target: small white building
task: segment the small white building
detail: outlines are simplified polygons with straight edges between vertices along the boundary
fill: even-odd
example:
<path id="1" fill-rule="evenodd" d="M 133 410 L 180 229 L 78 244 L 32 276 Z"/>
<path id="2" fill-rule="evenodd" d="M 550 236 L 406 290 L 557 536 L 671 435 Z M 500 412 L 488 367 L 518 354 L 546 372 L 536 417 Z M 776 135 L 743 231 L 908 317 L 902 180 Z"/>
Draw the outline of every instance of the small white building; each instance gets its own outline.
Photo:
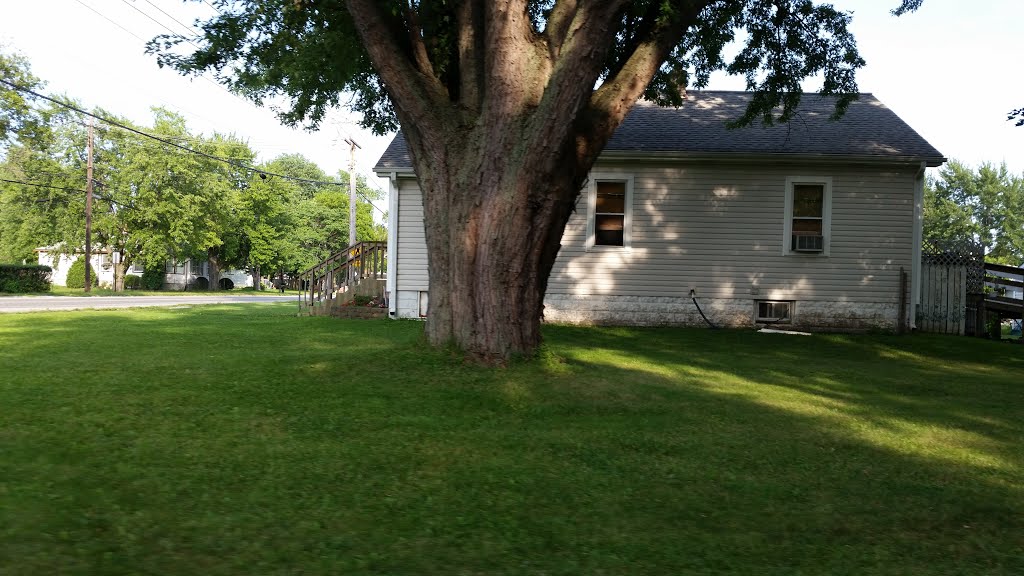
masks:
<path id="1" fill-rule="evenodd" d="M 806 93 L 792 123 L 728 130 L 726 121 L 740 117 L 751 99 L 749 92 L 688 92 L 686 104 L 677 109 L 641 102 L 634 107 L 595 163 L 561 239 L 561 247 L 549 278 L 544 303 L 544 320 L 567 323 L 645 325 L 703 323 L 695 302 L 718 324 L 737 327 L 780 322 L 816 329 L 894 329 L 901 316 L 913 321 L 921 290 L 922 199 L 925 169 L 945 163 L 944 156 L 871 94 L 861 94 L 839 121 L 830 121 L 836 98 Z M 428 250 L 425 239 L 423 200 L 406 143 L 399 133 L 377 164 L 374 172 L 389 179 L 390 217 L 388 232 L 390 316 L 400 318 L 424 317 L 429 313 Z M 901 269 L 910 277 L 909 298 L 901 293 Z"/>
<path id="2" fill-rule="evenodd" d="M 163 289 L 181 291 L 195 289 L 210 289 L 209 264 L 206 260 L 192 260 L 180 261 L 172 259 L 166 262 Z M 48 266 L 52 268 L 51 280 L 53 285 L 66 286 L 67 273 L 74 261 L 83 256 L 84 252 L 79 252 L 72 255 L 55 253 L 55 247 L 43 247 L 36 249 L 39 264 Z M 100 288 L 112 288 L 114 283 L 114 258 L 108 248 L 98 248 L 93 250 L 91 262 L 93 272 Z M 252 287 L 252 277 L 243 270 L 230 269 L 222 271 L 219 276 L 219 284 L 222 289 Z M 126 273 L 141 276 L 144 271 L 142 263 L 133 263 Z"/>
<path id="3" fill-rule="evenodd" d="M 42 247 L 36 249 L 38 264 L 48 266 L 52 269 L 51 280 L 52 284 L 58 286 L 66 286 L 66 278 L 71 265 L 78 259 L 83 256 L 85 252 L 77 252 L 73 255 L 61 254 L 54 251 L 55 247 Z M 105 248 L 93 249 L 91 261 L 92 271 L 96 278 L 100 287 L 109 288 L 113 286 L 114 280 L 114 272 L 113 259 L 109 250 Z M 143 269 L 141 264 L 133 264 L 126 274 L 142 275 Z"/>

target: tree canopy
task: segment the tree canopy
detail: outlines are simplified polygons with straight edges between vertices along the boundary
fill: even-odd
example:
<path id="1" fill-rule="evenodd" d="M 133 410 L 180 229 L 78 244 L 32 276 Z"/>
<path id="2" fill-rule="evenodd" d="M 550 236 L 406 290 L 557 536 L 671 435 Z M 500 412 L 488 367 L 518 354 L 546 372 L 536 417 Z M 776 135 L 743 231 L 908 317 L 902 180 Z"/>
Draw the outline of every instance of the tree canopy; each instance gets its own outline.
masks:
<path id="1" fill-rule="evenodd" d="M 0 117 L 4 117 L 4 143 L 0 148 L 0 263 L 34 259 L 33 249 L 47 245 L 62 253 L 78 252 L 84 245 L 87 126 L 94 123 L 94 164 L 93 243 L 121 255 L 122 271 L 133 262 L 161 270 L 168 259 L 210 258 L 220 265 L 257 271 L 261 269 L 293 274 L 348 246 L 348 173 L 332 179 L 305 157 L 294 153 L 254 166 L 256 154 L 243 140 L 232 134 L 195 135 L 182 116 L 161 108 L 153 108 L 152 126 L 140 126 L 101 109 L 89 112 L 117 124 L 91 119 L 80 105 L 66 98 L 49 101 L 32 95 L 25 90 L 38 91 L 43 83 L 31 75 L 26 59 L 0 54 L 0 66 L 18 66 L 11 79 L 20 90 L 0 83 Z M 363 200 L 357 203 L 358 233 L 365 239 L 381 239 L 384 229 L 374 221 L 370 200 L 379 194 L 360 179 L 358 188 Z"/>
<path id="2" fill-rule="evenodd" d="M 1016 266 L 1024 264 L 1024 175 L 1011 175 L 1005 164 L 997 165 L 985 162 L 975 169 L 954 159 L 939 170 L 938 176 L 928 179 L 924 199 L 924 235 L 927 239 L 950 240 L 971 240 L 982 244 L 988 261 Z"/>
<path id="3" fill-rule="evenodd" d="M 343 2 L 315 2 L 311 0 L 244 0 L 239 2 L 215 1 L 219 14 L 204 23 L 201 39 L 164 34 L 149 43 L 159 62 L 186 73 L 212 72 L 227 86 L 260 104 L 282 96 L 290 103 L 279 115 L 285 123 L 317 125 L 331 108 L 344 105 L 361 114 L 362 125 L 380 134 L 396 130 L 400 123 L 385 77 L 370 51 L 384 47 L 397 49 L 394 65 L 422 82 L 421 90 L 435 92 L 450 102 L 466 105 L 481 97 L 481 62 L 466 52 L 482 48 L 487 26 L 483 11 L 469 2 L 436 1 L 358 0 Z M 685 89 L 706 87 L 712 72 L 720 70 L 746 77 L 748 89 L 759 92 L 741 122 L 787 120 L 798 103 L 803 79 L 820 74 L 822 93 L 840 94 L 838 114 L 856 94 L 855 71 L 865 64 L 847 27 L 852 15 L 809 0 L 762 0 L 724 1 L 706 0 L 585 2 L 574 0 L 521 0 L 495 3 L 494 11 L 522 17 L 521 33 L 530 33 L 546 50 L 551 61 L 583 43 L 583 52 L 602 53 L 593 84 L 612 88 L 632 78 L 641 59 L 652 71 L 642 90 L 643 97 L 662 104 L 681 105 Z M 897 16 L 917 9 L 923 0 L 903 0 L 891 11 Z M 733 41 L 744 45 L 730 62 L 723 55 L 723 49 Z M 485 60 L 494 47 L 488 45 L 479 55 Z"/>

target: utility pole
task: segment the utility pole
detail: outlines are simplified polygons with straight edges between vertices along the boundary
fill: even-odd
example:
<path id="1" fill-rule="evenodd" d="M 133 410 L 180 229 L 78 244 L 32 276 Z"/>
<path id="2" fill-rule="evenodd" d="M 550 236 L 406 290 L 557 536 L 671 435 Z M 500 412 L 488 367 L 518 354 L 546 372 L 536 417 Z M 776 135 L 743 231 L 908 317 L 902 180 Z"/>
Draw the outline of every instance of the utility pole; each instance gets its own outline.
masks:
<path id="1" fill-rule="evenodd" d="M 91 118 L 88 128 L 87 157 L 87 173 L 86 196 L 85 221 L 85 282 L 84 291 L 87 293 L 91 291 L 92 279 L 91 252 L 91 225 L 93 190 L 93 121 Z"/>
<path id="2" fill-rule="evenodd" d="M 354 140 L 346 138 L 345 142 L 350 145 L 349 182 L 350 193 L 349 204 L 349 247 L 353 246 L 357 243 L 356 232 L 356 183 L 357 179 L 355 171 L 355 149 L 362 149 Z"/>

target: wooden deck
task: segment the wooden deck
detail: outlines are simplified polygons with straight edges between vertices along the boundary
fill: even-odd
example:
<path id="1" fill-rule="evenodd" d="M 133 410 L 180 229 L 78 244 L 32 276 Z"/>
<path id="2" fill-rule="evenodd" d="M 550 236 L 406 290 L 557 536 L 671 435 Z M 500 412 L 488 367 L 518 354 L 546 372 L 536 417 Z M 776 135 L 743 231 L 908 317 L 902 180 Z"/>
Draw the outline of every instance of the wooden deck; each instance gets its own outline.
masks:
<path id="1" fill-rule="evenodd" d="M 988 335 L 995 338 L 1001 337 L 998 331 L 1001 321 L 1008 319 L 1014 319 L 1021 320 L 1024 324 L 1024 280 L 1020 279 L 1024 273 L 1024 268 L 1013 267 L 986 262 L 984 266 L 985 270 L 985 292 L 982 304 L 984 313 L 981 318 L 998 318 L 999 322 L 995 323 L 993 331 Z M 1024 336 L 1019 341 L 1024 345 Z"/>

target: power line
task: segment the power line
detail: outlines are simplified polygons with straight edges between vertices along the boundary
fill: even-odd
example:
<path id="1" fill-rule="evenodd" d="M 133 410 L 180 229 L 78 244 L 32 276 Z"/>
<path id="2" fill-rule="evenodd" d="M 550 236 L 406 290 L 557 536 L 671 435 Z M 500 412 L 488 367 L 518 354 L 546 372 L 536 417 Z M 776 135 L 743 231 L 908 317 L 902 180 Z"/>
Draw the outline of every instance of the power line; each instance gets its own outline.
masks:
<path id="1" fill-rule="evenodd" d="M 80 4 L 122 30 L 145 44 L 148 42 L 148 41 L 94 8 L 86 4 L 81 0 L 75 0 Z M 207 82 L 242 102 L 251 106 L 251 103 L 232 92 L 217 82 L 203 75 L 197 75 L 197 77 Z M 176 34 L 167 27 L 136 7 L 128 4 L 133 8 L 149 18 L 173 34 Z M 197 49 L 201 48 L 194 43 L 190 41 Z M 189 112 L 195 116 L 199 115 Z M 175 107 L 180 109 L 180 107 L 174 106 Z M 124 0 L 127 4 L 127 0 Z"/>
<path id="2" fill-rule="evenodd" d="M 75 1 L 142 42 L 147 42 L 143 38 L 80 0 Z M 248 105 L 252 104 L 248 101 L 227 89 L 219 83 L 203 75 L 196 76 L 215 86 L 226 93 Z M 121 0 L 175 36 L 178 34 L 148 14 L 132 4 L 127 0 Z M 191 28 L 153 3 L 149 0 L 144 0 L 149 4 L 187 30 L 191 30 Z M 387 215 L 385 211 L 376 206 L 371 199 L 360 193 L 361 198 L 383 215 Z M 223 15 L 222 11 L 206 0 L 202 0 L 205 4 L 219 14 Z M 371 180 L 365 170 L 362 166 L 364 181 L 370 186 Z M 348 130 L 341 126 L 336 126 L 342 130 L 349 139 L 353 138 Z M 202 48 L 187 38 L 181 37 L 200 50 Z M 296 181 L 303 181 L 305 180 L 281 175 L 276 175 L 283 178 L 289 178 Z M 373 185 L 377 192 L 383 195 L 383 191 L 379 186 Z M 270 175 L 274 175 L 257 169 L 253 170 Z M 191 112 L 184 111 L 194 116 L 199 116 Z M 343 185 L 337 182 L 330 185 Z M 173 107 L 185 111 L 177 106 L 171 105 Z M 316 181 L 306 181 L 312 183 Z"/>
<path id="3" fill-rule="evenodd" d="M 155 4 L 150 0 L 145 0 L 148 4 L 175 22 L 179 25 L 189 33 L 194 35 L 195 30 L 190 26 L 184 24 L 179 20 L 165 11 Z"/>
<path id="4" fill-rule="evenodd" d="M 79 3 L 79 4 L 93 12 L 130 35 L 145 43 L 147 41 L 130 30 L 88 5 L 81 0 L 74 0 Z"/>
<path id="5" fill-rule="evenodd" d="M 346 184 L 340 182 L 313 180 L 276 173 L 245 164 L 236 160 L 213 155 L 178 144 L 172 141 L 125 125 L 100 115 L 92 113 L 69 103 L 47 96 L 22 85 L 0 78 L 0 83 L 20 91 L 48 101 L 122 129 L 176 148 L 186 152 L 224 163 L 243 170 L 260 174 L 262 178 L 268 176 L 280 178 L 285 180 L 323 186 L 343 186 Z M 360 192 L 361 198 L 384 215 L 386 213 L 376 206 Z M 350 173 L 350 179 L 357 176 Z"/>
<path id="6" fill-rule="evenodd" d="M 174 31 L 167 26 L 139 8 L 127 0 L 121 0 L 127 5 L 141 14 L 166 30 L 174 36 L 182 36 Z M 183 39 L 191 44 L 198 49 L 202 48 L 189 39 L 183 36 L 182 37 Z"/>
<path id="7" fill-rule="evenodd" d="M 0 178 L 0 182 L 4 182 L 23 185 L 67 191 L 85 193 L 85 190 L 76 189 L 51 185 L 36 183 Z"/>
<path id="8" fill-rule="evenodd" d="M 7 80 L 0 78 L 0 82 L 15 89 L 48 101 L 122 129 L 190 153 L 201 156 L 233 166 L 240 169 L 284 179 L 312 184 L 341 186 L 341 182 L 319 181 L 278 174 L 247 165 L 235 160 L 210 154 L 181 145 L 166 138 L 160 137 L 131 127 L 97 114 L 92 113 L 69 103 L 44 95 L 29 88 Z"/>

